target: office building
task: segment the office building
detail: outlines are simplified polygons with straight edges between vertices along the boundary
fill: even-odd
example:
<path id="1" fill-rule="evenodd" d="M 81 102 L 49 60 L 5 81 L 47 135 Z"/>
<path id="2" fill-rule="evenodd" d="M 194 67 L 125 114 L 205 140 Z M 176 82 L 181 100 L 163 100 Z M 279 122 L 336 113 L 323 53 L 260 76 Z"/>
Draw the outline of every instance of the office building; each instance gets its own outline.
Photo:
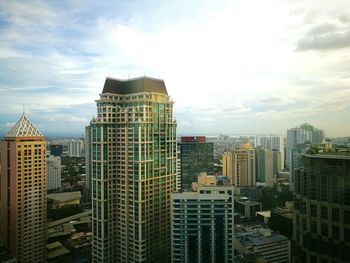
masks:
<path id="1" fill-rule="evenodd" d="M 255 217 L 257 212 L 262 211 L 262 203 L 255 201 L 249 200 L 249 198 L 245 197 L 241 197 L 237 196 L 236 198 L 235 196 L 235 204 L 234 202 L 235 208 L 235 212 L 240 214 L 248 218 Z"/>
<path id="2" fill-rule="evenodd" d="M 255 185 L 256 181 L 256 170 L 255 155 L 255 151 L 250 144 L 243 144 L 240 149 L 235 149 L 230 152 L 226 152 L 223 156 L 223 174 L 229 178 L 230 183 L 234 185 L 238 188 L 244 186 Z"/>
<path id="3" fill-rule="evenodd" d="M 233 194 L 234 190 L 233 186 L 224 186 L 212 185 L 212 180 L 203 178 L 202 183 L 198 182 L 198 187 L 196 191 L 192 191 L 180 193 L 174 193 L 171 195 L 172 211 L 172 263 L 213 262 L 233 262 L 234 256 L 234 248 L 233 244 L 234 234 L 234 201 Z M 208 186 L 205 182 L 210 182 Z"/>
<path id="4" fill-rule="evenodd" d="M 46 160 L 46 143 L 42 134 L 23 114 L 20 119 L 7 134 L 1 146 L 1 175 L 2 212 L 1 233 L 3 244 L 8 249 L 10 254 L 16 258 L 18 262 L 44 262 L 46 259 Z"/>
<path id="5" fill-rule="evenodd" d="M 177 192 L 181 190 L 182 181 L 181 176 L 181 156 L 180 147 L 178 143 L 177 146 L 177 155 L 176 176 L 175 191 Z"/>
<path id="6" fill-rule="evenodd" d="M 282 136 L 260 136 L 259 138 L 257 147 L 258 146 L 263 149 L 276 150 L 280 152 L 280 165 L 279 165 L 283 170 L 285 163 L 285 154 L 284 156 L 285 148 L 284 137 Z"/>
<path id="7" fill-rule="evenodd" d="M 258 253 L 266 262 L 271 263 L 284 263 L 291 262 L 291 247 L 290 240 L 286 237 L 275 232 L 263 225 L 257 222 L 250 223 L 240 224 L 235 226 L 235 240 L 234 242 L 235 248 L 240 254 L 244 255 L 252 253 Z"/>
<path id="8" fill-rule="evenodd" d="M 182 190 L 190 190 L 192 183 L 197 181 L 197 175 L 202 172 L 205 172 L 209 174 L 213 173 L 214 165 L 214 156 L 213 143 L 206 143 L 206 136 L 187 136 L 181 137 L 181 141 L 179 144 L 180 156 L 181 168 L 181 172 Z"/>
<path id="9" fill-rule="evenodd" d="M 349 153 L 340 154 L 303 154 L 301 158 L 302 162 L 302 167 L 297 170 L 295 180 L 294 207 L 295 210 L 293 223 L 294 232 L 293 237 L 295 250 L 293 254 L 293 262 L 304 262 L 308 263 L 315 262 L 319 263 L 328 262 L 348 262 L 350 258 L 349 256 L 350 246 L 350 157 Z"/>
<path id="10" fill-rule="evenodd" d="M 282 169 L 281 162 L 282 155 L 280 151 L 275 149 L 273 150 L 272 151 L 272 157 L 273 173 L 273 177 L 276 178 L 276 176 L 280 173 Z"/>
<path id="11" fill-rule="evenodd" d="M 136 79 L 122 80 L 107 78 L 102 93 L 97 101 L 97 117 L 90 122 L 91 130 L 90 136 L 92 193 L 92 221 L 93 231 L 92 254 L 93 262 L 170 262 L 171 258 L 170 213 L 170 193 L 175 190 L 176 164 L 176 123 L 173 117 L 173 102 L 167 92 L 164 81 L 147 77 L 134 78 Z"/>
<path id="12" fill-rule="evenodd" d="M 274 169 L 273 156 L 273 151 L 268 149 L 264 149 L 259 148 L 255 149 L 256 165 L 256 181 L 263 185 L 268 187 L 272 187 L 273 185 L 274 175 L 273 171 L 274 173 L 273 167 Z"/>
<path id="13" fill-rule="evenodd" d="M 61 158 L 60 156 L 48 155 L 46 160 L 47 168 L 47 190 L 57 189 L 61 188 Z"/>
<path id="14" fill-rule="evenodd" d="M 71 157 L 83 157 L 84 155 L 84 141 L 82 140 L 69 140 L 67 146 L 68 144 L 68 156 Z"/>

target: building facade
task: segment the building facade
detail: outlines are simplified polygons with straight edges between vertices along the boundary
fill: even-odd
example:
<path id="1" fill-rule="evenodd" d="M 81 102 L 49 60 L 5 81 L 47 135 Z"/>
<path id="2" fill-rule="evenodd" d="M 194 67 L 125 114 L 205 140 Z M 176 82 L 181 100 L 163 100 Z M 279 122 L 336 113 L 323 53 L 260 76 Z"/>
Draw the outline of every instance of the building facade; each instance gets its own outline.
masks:
<path id="1" fill-rule="evenodd" d="M 56 189 L 62 188 L 61 187 L 61 158 L 60 156 L 48 155 L 46 160 L 47 168 L 47 190 Z"/>
<path id="2" fill-rule="evenodd" d="M 257 148 L 256 150 L 255 148 L 256 166 L 256 178 L 257 182 L 261 183 L 268 187 L 272 187 L 273 186 L 274 172 L 273 168 L 274 168 L 273 158 L 273 154 L 272 150 L 266 149 Z"/>
<path id="3" fill-rule="evenodd" d="M 284 139 L 286 139 L 282 136 L 260 136 L 259 138 L 258 145 L 260 148 L 272 150 L 276 150 L 280 152 L 280 157 L 281 155 L 280 161 L 280 165 L 279 165 L 283 170 L 285 163 L 285 154 L 284 156 L 285 148 Z"/>
<path id="4" fill-rule="evenodd" d="M 147 77 L 135 78 L 137 79 L 121 80 L 107 78 L 100 98 L 97 102 L 97 117 L 90 122 L 91 129 L 90 140 L 92 190 L 93 262 L 170 262 L 171 258 L 170 213 L 170 193 L 175 190 L 176 165 L 176 123 L 173 117 L 173 102 L 167 92 L 164 81 Z"/>
<path id="5" fill-rule="evenodd" d="M 1 146 L 1 163 L 2 175 L 1 179 L 2 211 L 1 233 L 3 244 L 8 249 L 10 254 L 16 258 L 18 263 L 33 262 L 45 262 L 46 258 L 46 236 L 47 231 L 46 216 L 46 143 L 42 134 L 23 114 L 19 121 L 16 123 L 6 136 Z"/>
<path id="6" fill-rule="evenodd" d="M 223 156 L 223 175 L 227 176 L 232 184 L 239 188 L 243 186 L 255 185 L 256 181 L 256 170 L 255 155 L 255 151 L 250 144 L 246 144 L 239 149 L 235 149 L 230 152 L 225 153 Z"/>
<path id="7" fill-rule="evenodd" d="M 84 141 L 82 140 L 72 140 L 68 141 L 68 156 L 73 157 L 83 157 L 84 155 Z"/>
<path id="8" fill-rule="evenodd" d="M 213 173 L 214 165 L 214 154 L 213 143 L 206 143 L 206 136 L 185 136 L 181 138 L 181 143 L 179 143 L 180 156 L 181 168 L 181 188 L 184 190 L 190 190 L 192 183 L 197 181 L 197 175 L 202 172 L 205 172 L 209 174 Z"/>
<path id="9" fill-rule="evenodd" d="M 227 262 L 234 263 L 234 211 L 233 186 L 204 186 L 200 185 L 196 192 L 173 193 L 172 196 L 172 256 L 172 263 L 176 263 Z"/>
<path id="10" fill-rule="evenodd" d="M 349 254 L 350 246 L 350 156 L 337 154 L 317 154 L 313 155 L 305 154 L 302 157 L 302 168 L 297 170 L 295 180 L 294 206 L 295 210 L 293 222 L 293 238 L 295 246 L 295 252 L 293 256 L 293 262 L 315 262 L 319 263 L 328 262 L 349 262 L 350 258 Z"/>

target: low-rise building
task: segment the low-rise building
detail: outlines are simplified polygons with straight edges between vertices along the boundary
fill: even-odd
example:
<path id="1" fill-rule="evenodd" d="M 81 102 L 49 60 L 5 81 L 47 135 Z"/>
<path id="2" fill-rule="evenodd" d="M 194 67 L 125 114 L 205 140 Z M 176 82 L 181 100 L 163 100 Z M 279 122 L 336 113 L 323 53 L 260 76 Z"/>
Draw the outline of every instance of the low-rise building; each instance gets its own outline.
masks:
<path id="1" fill-rule="evenodd" d="M 259 202 L 253 201 L 246 197 L 236 197 L 235 200 L 235 211 L 248 218 L 254 217 L 256 216 L 256 212 L 262 211 L 262 204 Z"/>
<path id="2" fill-rule="evenodd" d="M 52 242 L 54 243 L 47 244 L 47 262 L 50 263 L 60 263 L 62 262 L 69 263 L 73 262 L 71 252 L 66 248 L 59 242 Z"/>
<path id="3" fill-rule="evenodd" d="M 76 191 L 74 192 L 67 192 L 59 193 L 47 194 L 48 204 L 53 208 L 61 208 L 67 206 L 76 205 L 80 205 L 81 193 L 80 191 Z"/>
<path id="4" fill-rule="evenodd" d="M 258 253 L 262 256 L 265 261 L 271 263 L 279 263 L 290 262 L 291 258 L 291 251 L 290 240 L 286 237 L 275 232 L 268 228 L 264 225 L 257 222 L 252 223 L 247 223 L 235 226 L 235 240 L 234 242 L 235 248 L 238 252 L 243 255 L 245 254 Z"/>

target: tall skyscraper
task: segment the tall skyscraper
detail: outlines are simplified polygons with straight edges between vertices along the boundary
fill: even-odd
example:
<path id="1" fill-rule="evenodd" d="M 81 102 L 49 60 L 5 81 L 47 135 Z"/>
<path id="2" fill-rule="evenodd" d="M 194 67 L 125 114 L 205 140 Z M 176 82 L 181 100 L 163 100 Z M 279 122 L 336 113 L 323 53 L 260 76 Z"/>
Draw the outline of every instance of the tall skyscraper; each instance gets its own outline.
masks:
<path id="1" fill-rule="evenodd" d="M 85 168 L 86 180 L 86 184 L 85 184 L 90 194 L 91 192 L 91 185 L 92 187 L 91 178 L 91 151 L 90 146 L 91 148 L 91 137 L 90 139 L 91 133 L 91 126 L 86 126 L 85 129 L 84 149 L 85 159 Z"/>
<path id="2" fill-rule="evenodd" d="M 319 263 L 328 262 L 349 262 L 350 258 L 350 156 L 347 154 L 326 153 L 324 154 L 303 154 L 301 158 L 302 162 L 301 168 L 296 171 L 295 183 L 294 204 L 295 210 L 293 222 L 293 239 L 294 243 L 293 262 Z"/>
<path id="3" fill-rule="evenodd" d="M 180 152 L 181 172 L 181 179 L 182 183 L 181 187 L 183 190 L 187 190 L 191 189 L 191 184 L 197 181 L 197 175 L 202 172 L 205 172 L 209 174 L 213 173 L 214 165 L 214 154 L 213 143 L 206 143 L 206 136 L 185 136 L 181 138 L 181 143 L 179 143 Z"/>
<path id="4" fill-rule="evenodd" d="M 230 152 L 225 153 L 223 156 L 223 175 L 227 176 L 232 184 L 238 188 L 243 186 L 256 185 L 256 170 L 255 155 L 255 151 L 250 144 L 245 144 L 239 149 L 235 149 Z"/>
<path id="5" fill-rule="evenodd" d="M 273 171 L 274 166 L 273 165 L 273 151 L 268 149 L 264 149 L 259 148 L 255 149 L 256 165 L 256 180 L 261 183 L 263 183 L 268 187 L 272 187 L 273 185 L 274 174 Z"/>
<path id="6" fill-rule="evenodd" d="M 42 134 L 23 114 L 19 121 L 16 123 L 6 136 L 1 146 L 1 163 L 2 175 L 1 179 L 2 211 L 1 233 L 3 244 L 8 248 L 10 253 L 17 258 L 17 262 L 46 262 L 46 240 L 47 236 L 46 211 L 46 143 Z"/>
<path id="7" fill-rule="evenodd" d="M 68 156 L 73 157 L 81 157 L 83 156 L 84 148 L 84 142 L 81 140 L 70 140 L 68 143 Z"/>
<path id="8" fill-rule="evenodd" d="M 164 81 L 147 77 L 134 78 L 136 79 L 122 80 L 107 78 L 100 98 L 97 102 L 97 117 L 91 120 L 90 148 L 91 156 L 92 200 L 93 250 L 92 254 L 93 262 L 170 262 L 171 258 L 170 213 L 171 209 L 170 195 L 175 189 L 176 165 L 176 123 L 173 117 L 173 102 L 167 92 Z"/>
<path id="9" fill-rule="evenodd" d="M 61 157 L 48 154 L 46 161 L 47 163 L 47 190 L 56 189 L 61 188 Z"/>
<path id="10" fill-rule="evenodd" d="M 212 179 L 216 176 L 208 176 L 211 182 L 210 186 L 199 184 L 194 192 L 172 193 L 172 263 L 213 262 L 221 262 L 230 263 L 234 262 L 234 197 L 233 199 L 234 190 L 234 186 L 216 185 L 212 185 Z"/>
<path id="11" fill-rule="evenodd" d="M 258 141 L 258 145 L 256 146 L 259 146 L 264 149 L 274 150 L 278 150 L 279 151 L 281 156 L 280 161 L 281 162 L 279 166 L 280 166 L 282 170 L 284 167 L 285 162 L 284 149 L 285 145 L 284 144 L 284 137 L 280 136 L 260 136 Z"/>
<path id="12" fill-rule="evenodd" d="M 287 130 L 287 135 L 286 156 L 287 154 L 286 162 L 288 169 L 290 173 L 290 190 L 294 190 L 294 183 L 295 171 L 298 167 L 294 165 L 297 164 L 298 160 L 297 161 L 298 155 L 305 149 L 301 149 L 303 144 L 307 143 L 314 144 L 318 144 L 323 142 L 325 138 L 325 134 L 323 130 L 315 128 L 311 125 L 306 123 L 301 125 L 298 127 L 292 128 Z"/>

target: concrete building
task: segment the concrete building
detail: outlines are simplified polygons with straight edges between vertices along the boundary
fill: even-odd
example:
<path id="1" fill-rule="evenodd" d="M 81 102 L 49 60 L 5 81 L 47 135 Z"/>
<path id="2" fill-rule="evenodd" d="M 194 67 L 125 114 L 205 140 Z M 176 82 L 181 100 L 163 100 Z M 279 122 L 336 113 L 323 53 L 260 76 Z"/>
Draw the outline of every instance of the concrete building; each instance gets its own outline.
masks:
<path id="1" fill-rule="evenodd" d="M 63 152 L 63 145 L 61 144 L 49 144 L 49 148 L 50 154 L 54 155 L 55 156 L 61 156 Z"/>
<path id="2" fill-rule="evenodd" d="M 234 185 L 238 188 L 244 186 L 255 185 L 256 181 L 256 172 L 255 155 L 255 151 L 250 144 L 245 144 L 239 149 L 235 149 L 230 152 L 226 152 L 223 156 L 223 174 L 229 178 L 230 183 Z"/>
<path id="3" fill-rule="evenodd" d="M 61 156 L 47 155 L 46 163 L 47 165 L 47 190 L 56 189 L 62 188 L 61 187 Z"/>
<path id="4" fill-rule="evenodd" d="M 321 263 L 326 262 L 348 262 L 350 258 L 349 256 L 350 244 L 350 156 L 348 151 L 341 154 L 306 154 L 302 155 L 302 167 L 297 170 L 295 180 L 294 207 L 295 210 L 293 224 L 293 239 L 295 246 L 295 252 L 293 256 L 293 262 L 304 262 L 308 263 L 313 262 Z"/>
<path id="5" fill-rule="evenodd" d="M 197 191 L 193 192 L 173 193 L 171 196 L 172 216 L 172 263 L 207 262 L 234 262 L 234 248 L 233 244 L 234 232 L 234 207 L 233 200 L 234 186 L 207 186 L 199 185 Z"/>
<path id="6" fill-rule="evenodd" d="M 177 144 L 177 154 L 176 177 L 175 191 L 177 192 L 181 190 L 182 188 L 181 167 L 181 157 L 180 146 L 181 145 Z"/>
<path id="7" fill-rule="evenodd" d="M 279 165 L 283 170 L 285 163 L 285 153 L 284 155 L 285 150 L 284 137 L 282 136 L 260 136 L 258 142 L 257 146 L 260 146 L 260 148 L 272 150 L 278 150 L 276 151 L 280 152 L 280 165 Z"/>
<path id="8" fill-rule="evenodd" d="M 28 119 L 23 113 L 19 121 L 15 124 L 5 137 L 1 149 L 1 188 L 1 200 L 2 210 L 1 235 L 4 246 L 8 249 L 10 254 L 16 258 L 18 262 L 44 262 L 46 259 L 46 197 L 46 143 L 42 134 Z"/>
<path id="9" fill-rule="evenodd" d="M 256 150 L 255 148 L 256 168 L 256 181 L 263 185 L 267 187 L 272 187 L 273 185 L 274 175 L 273 170 L 274 166 L 273 159 L 273 154 L 272 150 L 266 149 L 257 148 Z"/>
<path id="10" fill-rule="evenodd" d="M 176 170 L 176 123 L 173 117 L 173 102 L 167 92 L 164 81 L 147 77 L 134 78 L 136 79 L 122 80 L 107 78 L 101 96 L 97 101 L 97 117 L 90 122 L 91 130 L 90 138 L 91 150 L 92 206 L 93 245 L 92 254 L 93 262 L 170 262 L 171 258 L 170 211 L 170 194 L 175 190 Z"/>
<path id="11" fill-rule="evenodd" d="M 202 172 L 205 172 L 209 174 L 213 174 L 214 164 L 214 156 L 213 143 L 206 143 L 206 136 L 185 136 L 181 137 L 181 141 L 178 146 L 179 146 L 180 153 L 181 171 L 182 190 L 190 190 L 192 183 L 197 181 L 197 175 Z"/>
<path id="12" fill-rule="evenodd" d="M 69 263 L 73 263 L 71 252 L 66 248 L 59 242 L 52 242 L 54 243 L 47 244 L 47 258 L 46 262 L 51 263 L 63 263 L 61 262 Z"/>
<path id="13" fill-rule="evenodd" d="M 91 169 L 91 137 L 90 139 L 91 133 L 91 127 L 86 125 L 85 130 L 84 148 L 85 160 L 85 167 L 86 181 L 85 179 L 86 184 L 85 185 L 87 189 L 91 192 Z"/>
<path id="14" fill-rule="evenodd" d="M 73 157 L 83 157 L 84 155 L 84 141 L 82 140 L 71 140 L 67 142 L 68 150 L 68 156 Z"/>
<path id="15" fill-rule="evenodd" d="M 273 232 L 272 230 L 261 224 L 256 222 L 257 223 L 250 223 L 240 224 L 235 226 L 235 238 L 234 245 L 236 250 L 241 254 L 246 254 L 257 253 L 262 256 L 265 261 L 269 263 L 284 263 L 291 262 L 291 247 L 290 240 L 286 237 L 277 233 Z"/>
<path id="16" fill-rule="evenodd" d="M 294 178 L 295 176 L 294 171 L 299 167 L 295 166 L 296 158 L 300 158 L 297 155 L 301 153 L 300 147 L 306 143 L 311 144 L 319 144 L 324 142 L 325 138 L 325 131 L 316 128 L 309 124 L 305 123 L 298 127 L 292 128 L 287 130 L 286 151 L 286 162 L 288 169 L 290 173 L 290 190 L 294 190 Z"/>

